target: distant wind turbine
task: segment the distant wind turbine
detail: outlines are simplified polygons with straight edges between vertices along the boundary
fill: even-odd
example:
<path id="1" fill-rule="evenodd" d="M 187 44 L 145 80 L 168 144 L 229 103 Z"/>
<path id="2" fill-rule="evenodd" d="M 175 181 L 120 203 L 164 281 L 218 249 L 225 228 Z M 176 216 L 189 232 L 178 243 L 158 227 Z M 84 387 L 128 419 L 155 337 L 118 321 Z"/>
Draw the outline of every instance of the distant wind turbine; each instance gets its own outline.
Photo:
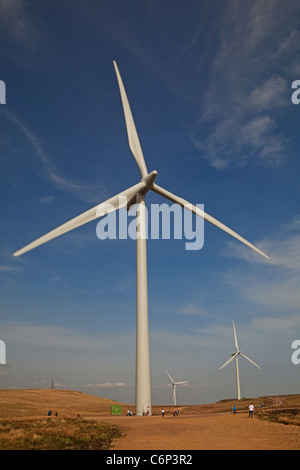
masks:
<path id="1" fill-rule="evenodd" d="M 173 405 L 176 406 L 176 389 L 177 385 L 187 384 L 189 382 L 187 381 L 175 382 L 174 380 L 166 370 L 165 372 L 168 376 L 170 379 L 172 383 L 173 391 L 173 395 L 172 402 L 173 400 Z"/>
<path id="2" fill-rule="evenodd" d="M 220 370 L 235 359 L 236 368 L 236 372 L 237 392 L 237 399 L 240 400 L 241 398 L 240 386 L 239 369 L 238 360 L 238 356 L 240 356 L 244 358 L 261 370 L 261 367 L 259 366 L 253 361 L 249 358 L 243 354 L 241 352 L 239 349 L 234 320 L 233 322 L 234 338 L 236 350 L 236 352 L 231 354 L 233 356 L 224 364 L 218 369 Z"/>
<path id="3" fill-rule="evenodd" d="M 148 317 L 147 257 L 146 246 L 146 229 L 145 196 L 149 190 L 151 190 L 173 202 L 189 210 L 237 239 L 266 258 L 269 257 L 235 232 L 187 201 L 171 193 L 154 183 L 158 171 L 148 172 L 125 90 L 116 62 L 113 61 L 120 91 L 125 118 L 129 144 L 131 150 L 141 173 L 142 179 L 136 184 L 128 189 L 72 219 L 14 253 L 14 256 L 19 256 L 57 237 L 78 227 L 123 207 L 128 207 L 133 204 L 137 204 L 137 226 L 136 253 L 137 259 L 136 263 L 137 275 L 137 320 L 136 343 L 136 415 L 152 414 L 151 403 L 150 363 L 149 344 Z"/>

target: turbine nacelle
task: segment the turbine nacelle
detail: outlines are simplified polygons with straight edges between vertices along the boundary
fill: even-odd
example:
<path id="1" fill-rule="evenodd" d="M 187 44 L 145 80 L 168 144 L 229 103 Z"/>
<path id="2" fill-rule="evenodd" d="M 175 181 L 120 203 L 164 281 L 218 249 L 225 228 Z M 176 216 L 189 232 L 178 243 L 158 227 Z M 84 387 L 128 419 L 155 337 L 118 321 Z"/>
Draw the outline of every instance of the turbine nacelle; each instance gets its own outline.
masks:
<path id="1" fill-rule="evenodd" d="M 147 192 L 150 190 L 153 183 L 158 173 L 156 170 L 153 170 L 152 172 L 148 174 L 144 177 L 143 177 L 141 181 L 144 181 L 146 184 L 147 185 L 144 191 Z"/>
<path id="2" fill-rule="evenodd" d="M 146 195 L 149 190 L 153 189 L 153 184 L 156 177 L 158 173 L 155 169 L 154 171 L 153 171 L 145 176 L 141 179 L 141 182 L 145 183 L 147 185 L 136 195 L 141 194 Z"/>
<path id="3" fill-rule="evenodd" d="M 145 184 L 146 186 L 141 189 L 135 196 L 135 197 L 128 202 L 127 207 L 127 211 L 129 211 L 131 207 L 137 204 L 137 198 L 139 194 L 141 194 L 145 196 L 148 191 L 152 189 L 154 181 L 158 173 L 156 170 L 155 170 L 143 177 L 140 182 Z"/>

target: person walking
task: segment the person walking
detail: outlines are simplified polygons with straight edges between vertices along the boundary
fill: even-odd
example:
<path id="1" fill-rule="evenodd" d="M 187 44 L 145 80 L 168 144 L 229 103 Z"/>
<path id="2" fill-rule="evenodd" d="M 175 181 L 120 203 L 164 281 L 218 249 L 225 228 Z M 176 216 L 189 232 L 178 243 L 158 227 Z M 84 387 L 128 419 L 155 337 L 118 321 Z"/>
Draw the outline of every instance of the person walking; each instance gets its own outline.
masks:
<path id="1" fill-rule="evenodd" d="M 164 417 L 165 411 L 166 410 L 162 409 L 162 417 Z"/>

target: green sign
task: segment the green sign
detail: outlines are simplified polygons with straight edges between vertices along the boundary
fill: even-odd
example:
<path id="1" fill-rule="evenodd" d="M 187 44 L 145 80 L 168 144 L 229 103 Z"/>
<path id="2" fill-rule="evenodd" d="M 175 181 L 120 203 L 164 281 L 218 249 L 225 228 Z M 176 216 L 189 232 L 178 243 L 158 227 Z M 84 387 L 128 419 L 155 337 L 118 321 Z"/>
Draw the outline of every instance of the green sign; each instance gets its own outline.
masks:
<path id="1" fill-rule="evenodd" d="M 118 405 L 111 405 L 111 415 L 121 415 L 122 413 L 122 406 Z"/>

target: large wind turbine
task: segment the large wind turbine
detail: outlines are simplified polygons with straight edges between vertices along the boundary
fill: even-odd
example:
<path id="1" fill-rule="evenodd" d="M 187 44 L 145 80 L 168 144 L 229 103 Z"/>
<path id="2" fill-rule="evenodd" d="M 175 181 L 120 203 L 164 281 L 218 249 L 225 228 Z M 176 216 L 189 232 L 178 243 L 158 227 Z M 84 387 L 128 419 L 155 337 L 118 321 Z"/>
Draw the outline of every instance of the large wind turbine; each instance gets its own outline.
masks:
<path id="1" fill-rule="evenodd" d="M 243 357 L 258 368 L 261 369 L 261 367 L 259 366 L 253 361 L 249 358 L 243 354 L 241 352 L 239 349 L 234 320 L 233 322 L 234 338 L 236 350 L 236 352 L 231 354 L 233 356 L 224 364 L 218 369 L 220 370 L 226 366 L 228 364 L 235 359 L 236 369 L 236 373 L 237 393 L 237 399 L 239 400 L 241 399 L 240 384 L 239 372 L 238 357 L 239 356 Z"/>
<path id="2" fill-rule="evenodd" d="M 135 185 L 115 196 L 72 219 L 14 253 L 14 256 L 19 256 L 61 235 L 108 213 L 133 204 L 137 204 L 137 238 L 136 242 L 137 296 L 137 320 L 136 343 L 136 415 L 152 414 L 151 403 L 150 365 L 149 346 L 148 317 L 147 261 L 146 244 L 146 228 L 145 195 L 150 190 L 187 209 L 223 230 L 266 258 L 269 258 L 264 253 L 239 235 L 215 219 L 187 201 L 171 193 L 154 183 L 157 173 L 156 171 L 148 172 L 130 108 L 123 83 L 115 60 L 114 65 L 121 96 L 130 148 L 141 173 L 142 179 Z"/>
<path id="3" fill-rule="evenodd" d="M 173 400 L 173 405 L 176 406 L 176 389 L 177 385 L 180 385 L 188 383 L 188 381 L 175 382 L 174 380 L 167 371 L 165 371 L 168 376 L 170 379 L 172 383 L 173 391 L 173 397 L 172 402 Z"/>

